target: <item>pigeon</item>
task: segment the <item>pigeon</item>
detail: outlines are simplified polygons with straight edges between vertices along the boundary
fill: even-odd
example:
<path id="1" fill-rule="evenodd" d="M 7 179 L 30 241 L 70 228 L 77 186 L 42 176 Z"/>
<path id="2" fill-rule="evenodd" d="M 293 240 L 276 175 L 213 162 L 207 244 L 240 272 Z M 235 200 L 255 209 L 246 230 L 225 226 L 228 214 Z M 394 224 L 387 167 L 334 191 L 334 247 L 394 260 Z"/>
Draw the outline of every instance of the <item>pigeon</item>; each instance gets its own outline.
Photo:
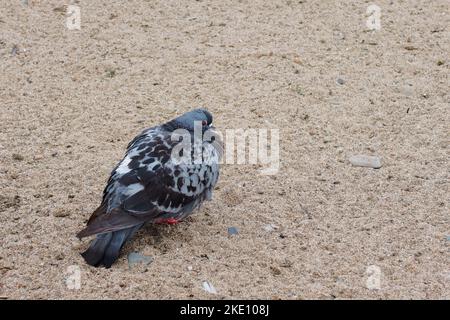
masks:
<path id="1" fill-rule="evenodd" d="M 148 223 L 158 223 L 175 224 L 186 218 L 206 200 L 211 200 L 212 192 L 219 178 L 219 163 L 222 153 L 222 141 L 212 125 L 213 117 L 206 109 L 200 108 L 186 113 L 164 124 L 146 129 L 129 143 L 124 157 L 112 172 L 104 190 L 101 204 L 92 214 L 87 223 L 87 227 L 76 234 L 79 239 L 93 235 L 97 235 L 86 251 L 81 254 L 88 264 L 97 267 L 102 266 L 109 268 L 118 259 L 121 248 L 142 226 Z"/>

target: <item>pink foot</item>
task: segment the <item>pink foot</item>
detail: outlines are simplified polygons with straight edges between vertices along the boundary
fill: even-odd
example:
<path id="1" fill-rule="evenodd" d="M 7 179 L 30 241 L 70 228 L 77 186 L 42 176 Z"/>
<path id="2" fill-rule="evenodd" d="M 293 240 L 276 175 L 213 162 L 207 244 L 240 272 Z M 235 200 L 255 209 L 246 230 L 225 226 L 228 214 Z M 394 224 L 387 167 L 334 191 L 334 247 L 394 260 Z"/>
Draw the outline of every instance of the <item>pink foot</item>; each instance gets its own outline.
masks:
<path id="1" fill-rule="evenodd" d="M 177 219 L 173 218 L 168 218 L 166 219 L 159 219 L 154 223 L 161 224 L 165 224 L 174 225 L 180 222 Z"/>
<path id="2" fill-rule="evenodd" d="M 178 223 L 179 221 L 173 218 L 169 218 L 168 220 L 167 218 L 165 222 L 170 225 L 174 225 Z"/>

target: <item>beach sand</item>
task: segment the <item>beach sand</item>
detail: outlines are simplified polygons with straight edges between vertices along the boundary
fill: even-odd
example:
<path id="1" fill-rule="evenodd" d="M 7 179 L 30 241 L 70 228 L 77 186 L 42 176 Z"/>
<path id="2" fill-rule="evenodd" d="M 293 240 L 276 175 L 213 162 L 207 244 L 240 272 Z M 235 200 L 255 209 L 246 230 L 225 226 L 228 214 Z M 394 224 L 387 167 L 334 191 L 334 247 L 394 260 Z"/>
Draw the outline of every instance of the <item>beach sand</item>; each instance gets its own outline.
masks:
<path id="1" fill-rule="evenodd" d="M 66 24 L 67 1 L 7 0 L 0 1 L 0 239 L 0 298 L 7 299 L 114 299 L 221 299 L 225 298 L 312 299 L 450 299 L 449 139 L 450 135 L 449 55 L 449 1 L 375 1 L 381 11 L 379 31 L 367 29 L 369 1 L 144 1 L 74 1 L 81 11 L 80 30 Z M 278 129 L 280 138 L 280 170 L 274 175 L 260 174 L 261 164 L 224 164 L 212 202 L 208 202 L 188 220 L 176 226 L 148 226 L 123 248 L 120 258 L 110 270 L 86 265 L 79 253 L 87 247 L 90 239 L 78 240 L 75 236 L 101 201 L 102 192 L 113 166 L 122 158 L 128 142 L 144 128 L 159 124 L 200 105 L 213 112 L 217 129 Z M 381 169 L 351 166 L 349 157 L 360 154 L 381 157 Z M 136 252 L 153 257 L 152 263 L 128 268 L 127 253 Z M 207 293 L 201 285 L 209 280 L 218 294 Z M 228 235 L 228 227 L 237 227 L 237 235 Z M 80 282 L 71 282 L 78 274 Z"/>

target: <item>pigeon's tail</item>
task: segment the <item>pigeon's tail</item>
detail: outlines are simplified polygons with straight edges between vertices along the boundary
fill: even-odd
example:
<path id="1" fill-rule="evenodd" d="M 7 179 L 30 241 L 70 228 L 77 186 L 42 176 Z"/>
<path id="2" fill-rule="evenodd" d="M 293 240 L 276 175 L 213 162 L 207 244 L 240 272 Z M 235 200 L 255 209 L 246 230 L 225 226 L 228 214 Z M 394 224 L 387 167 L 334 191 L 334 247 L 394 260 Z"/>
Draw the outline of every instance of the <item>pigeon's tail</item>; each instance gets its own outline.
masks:
<path id="1" fill-rule="evenodd" d="M 90 265 L 97 267 L 102 265 L 108 268 L 117 260 L 120 251 L 123 246 L 128 239 L 132 237 L 135 232 L 141 228 L 143 224 L 140 224 L 135 226 L 128 228 L 112 232 L 100 234 L 97 235 L 96 239 L 93 240 L 90 246 L 86 251 L 81 254 L 87 263 Z"/>

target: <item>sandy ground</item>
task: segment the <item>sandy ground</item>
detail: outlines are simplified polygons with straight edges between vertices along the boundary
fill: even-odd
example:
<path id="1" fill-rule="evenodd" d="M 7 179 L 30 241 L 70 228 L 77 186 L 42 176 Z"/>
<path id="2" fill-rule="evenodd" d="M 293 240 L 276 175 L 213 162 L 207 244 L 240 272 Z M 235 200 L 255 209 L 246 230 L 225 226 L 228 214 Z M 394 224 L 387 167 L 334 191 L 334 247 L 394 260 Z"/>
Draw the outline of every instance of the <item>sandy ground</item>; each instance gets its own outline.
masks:
<path id="1" fill-rule="evenodd" d="M 449 161 L 450 114 L 449 101 L 449 1 L 376 1 L 381 10 L 381 31 L 368 31 L 366 25 L 368 1 L 149 1 L 75 1 L 81 9 L 81 30 L 67 30 L 65 23 L 66 1 L 4 0 L 0 1 L 0 213 L 1 217 L 0 290 L 1 298 L 157 298 L 267 298 L 271 299 L 350 298 L 450 298 Z M 176 226 L 148 227 L 127 245 L 118 262 L 109 270 L 88 267 L 78 254 L 89 244 L 74 237 L 101 200 L 102 190 L 112 168 L 123 155 L 127 142 L 144 128 L 158 124 L 199 105 L 213 111 L 217 128 L 279 128 L 281 168 L 276 176 L 259 175 L 257 165 L 224 165 L 214 198 L 186 222 Z M 356 153 L 381 156 L 384 167 L 377 169 L 353 167 L 347 159 Z M 151 264 L 128 269 L 127 253 L 135 251 L 154 257 Z M 81 289 L 71 289 L 65 285 L 71 266 L 80 267 Z M 366 287 L 372 268 L 380 268 L 380 290 L 371 290 Z M 216 295 L 203 291 L 202 284 L 206 279 L 218 290 Z M 227 227 L 238 227 L 239 235 L 228 236 Z M 278 229 L 265 231 L 266 224 L 277 225 Z"/>

